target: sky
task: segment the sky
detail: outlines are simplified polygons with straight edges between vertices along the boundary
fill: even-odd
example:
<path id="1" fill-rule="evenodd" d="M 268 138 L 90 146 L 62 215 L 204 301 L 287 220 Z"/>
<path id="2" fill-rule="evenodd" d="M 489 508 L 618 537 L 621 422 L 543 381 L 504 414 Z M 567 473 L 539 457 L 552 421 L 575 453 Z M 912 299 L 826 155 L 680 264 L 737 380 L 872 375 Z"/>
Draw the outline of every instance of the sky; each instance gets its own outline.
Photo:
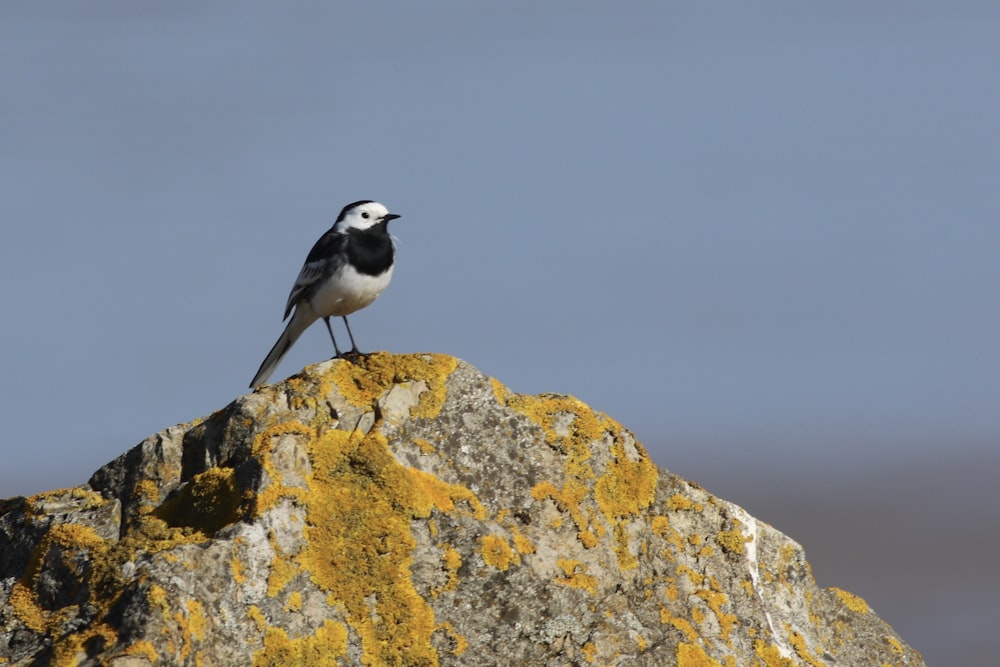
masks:
<path id="1" fill-rule="evenodd" d="M 393 283 L 374 305 L 350 318 L 362 349 L 455 354 L 517 391 L 571 393 L 634 430 L 659 464 L 741 504 L 804 543 L 818 580 L 859 593 L 932 663 L 936 650 L 972 645 L 973 623 L 929 639 L 934 615 L 916 616 L 914 598 L 863 577 L 863 570 L 898 568 L 904 551 L 846 569 L 821 519 L 836 515 L 844 490 L 898 507 L 892 526 L 920 526 L 927 493 L 957 504 L 939 520 L 971 511 L 993 528 L 1000 492 L 940 487 L 1000 463 L 1000 290 L 1000 132 L 1000 6 L 990 2 L 774 3 L 589 2 L 267 3 L 4 2 L 0 7 L 0 279 L 3 452 L 0 498 L 83 483 L 91 472 L 157 430 L 211 413 L 241 395 L 282 328 L 284 302 L 308 250 L 348 201 L 377 198 L 403 217 L 392 225 L 399 255 Z M 307 331 L 276 371 L 275 381 L 333 354 L 326 331 L 318 325 Z M 836 530 L 876 558 L 883 529 L 846 522 Z"/>

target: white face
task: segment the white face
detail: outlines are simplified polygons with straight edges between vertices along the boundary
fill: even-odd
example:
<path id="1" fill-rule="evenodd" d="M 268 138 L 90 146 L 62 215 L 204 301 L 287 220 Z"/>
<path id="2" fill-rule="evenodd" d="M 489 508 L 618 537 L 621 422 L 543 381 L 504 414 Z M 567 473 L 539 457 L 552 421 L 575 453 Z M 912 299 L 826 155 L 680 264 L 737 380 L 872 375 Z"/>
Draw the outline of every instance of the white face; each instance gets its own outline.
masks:
<path id="1" fill-rule="evenodd" d="M 349 205 L 342 211 L 335 225 L 335 229 L 345 231 L 350 228 L 363 230 L 369 228 L 389 216 L 389 220 L 399 216 L 393 216 L 383 204 L 376 202 L 366 202 L 357 204 Z"/>

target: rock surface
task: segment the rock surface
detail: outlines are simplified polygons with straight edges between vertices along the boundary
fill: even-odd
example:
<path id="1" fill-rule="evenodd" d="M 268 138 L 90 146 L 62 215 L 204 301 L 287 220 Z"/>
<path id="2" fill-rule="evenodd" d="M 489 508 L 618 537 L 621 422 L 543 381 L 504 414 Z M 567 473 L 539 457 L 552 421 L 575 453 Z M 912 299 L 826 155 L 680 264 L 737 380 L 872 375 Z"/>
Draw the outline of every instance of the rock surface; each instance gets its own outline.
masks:
<path id="1" fill-rule="evenodd" d="M 319 364 L 280 384 L 266 386 L 202 420 L 157 433 L 95 473 L 87 485 L 0 503 L 0 665 L 470 665 L 677 665 L 681 667 L 811 665 L 923 665 L 920 658 L 854 594 L 816 587 L 800 545 L 741 509 L 656 466 L 626 429 L 570 396 L 519 396 L 467 364 L 447 356 L 375 354 L 354 364 L 341 360 Z"/>

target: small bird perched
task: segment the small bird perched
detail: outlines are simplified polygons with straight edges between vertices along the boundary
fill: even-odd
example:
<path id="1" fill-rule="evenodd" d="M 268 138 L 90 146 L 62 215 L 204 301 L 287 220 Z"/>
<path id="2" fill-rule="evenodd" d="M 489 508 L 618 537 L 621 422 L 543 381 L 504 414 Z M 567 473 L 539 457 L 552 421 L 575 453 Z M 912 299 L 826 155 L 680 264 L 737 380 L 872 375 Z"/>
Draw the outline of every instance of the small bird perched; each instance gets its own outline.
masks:
<path id="1" fill-rule="evenodd" d="M 291 319 L 251 382 L 250 387 L 255 388 L 266 382 L 283 357 L 306 329 L 318 319 L 322 318 L 329 332 L 337 358 L 343 356 L 336 341 L 328 318 L 342 316 L 352 344 L 349 354 L 359 354 L 346 316 L 371 304 L 390 283 L 394 266 L 394 245 L 386 224 L 400 216 L 389 212 L 383 204 L 368 199 L 345 205 L 331 229 L 321 236 L 310 251 L 289 295 L 283 319 L 287 319 L 294 308 Z"/>

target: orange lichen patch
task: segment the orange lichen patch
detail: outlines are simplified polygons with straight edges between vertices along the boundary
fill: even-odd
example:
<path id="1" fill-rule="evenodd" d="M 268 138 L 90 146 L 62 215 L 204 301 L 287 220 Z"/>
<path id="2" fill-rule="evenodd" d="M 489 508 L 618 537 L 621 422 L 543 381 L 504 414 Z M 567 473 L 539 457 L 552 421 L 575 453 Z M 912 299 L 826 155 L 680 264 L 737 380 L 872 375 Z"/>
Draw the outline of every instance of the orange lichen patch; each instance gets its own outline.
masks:
<path id="1" fill-rule="evenodd" d="M 723 606 L 728 602 L 727 596 L 718 590 L 717 584 L 712 578 L 711 582 L 714 590 L 702 589 L 697 590 L 695 594 L 706 602 L 709 607 L 714 613 L 719 624 L 722 639 L 728 639 L 731 632 L 739 623 L 738 619 L 734 614 L 728 613 L 723 610 Z"/>
<path id="2" fill-rule="evenodd" d="M 443 592 L 450 591 L 456 589 L 459 583 L 458 572 L 463 562 L 459 551 L 450 545 L 446 544 L 442 546 L 444 552 L 442 558 L 442 562 L 446 572 L 448 573 L 448 580 L 444 585 L 431 591 L 432 597 L 437 598 Z"/>
<path id="3" fill-rule="evenodd" d="M 272 560 L 267 583 L 267 595 L 270 597 L 276 597 L 295 576 L 298 572 L 298 568 L 297 564 L 277 554 Z"/>
<path id="4" fill-rule="evenodd" d="M 293 591 L 288 597 L 285 605 L 285 609 L 290 612 L 297 612 L 301 611 L 303 602 L 301 591 Z"/>
<path id="5" fill-rule="evenodd" d="M 667 599 L 675 602 L 678 598 L 678 591 L 674 577 L 667 577 L 666 579 L 667 585 L 663 592 Z"/>
<path id="6" fill-rule="evenodd" d="M 247 575 L 243 563 L 238 554 L 234 553 L 230 562 L 230 569 L 233 579 L 237 584 L 242 586 L 247 580 Z M 235 542 L 239 542 L 239 537 Z"/>
<path id="7" fill-rule="evenodd" d="M 795 632 L 789 632 L 789 640 L 797 655 L 809 665 L 812 667 L 825 667 L 824 664 L 817 660 L 809 651 L 804 637 L 801 633 Z M 791 630 L 786 623 L 786 631 Z"/>
<path id="8" fill-rule="evenodd" d="M 305 546 L 294 559 L 316 585 L 329 592 L 328 600 L 346 609 L 347 621 L 359 637 L 366 664 L 438 664 L 438 655 L 430 640 L 436 626 L 432 607 L 414 590 L 411 569 L 416 542 L 409 529 L 415 518 L 428 518 L 432 511 L 459 512 L 455 501 L 467 501 L 478 515 L 481 506 L 468 489 L 446 483 L 426 473 L 419 473 L 396 462 L 385 438 L 375 428 L 367 435 L 330 430 L 308 445 L 312 471 L 307 482 L 311 491 L 303 499 L 306 509 Z"/>
<path id="9" fill-rule="evenodd" d="M 902 644 L 896 638 L 889 636 L 884 637 L 890 646 L 893 652 L 899 654 L 903 654 L 905 650 Z"/>
<path id="10" fill-rule="evenodd" d="M 73 506 L 79 509 L 94 509 L 104 505 L 107 501 L 101 494 L 85 487 L 73 487 L 48 491 L 30 496 L 25 499 L 25 513 L 32 516 L 45 516 L 48 512 L 47 505 L 53 502 L 62 503 L 68 494 L 70 500 L 75 501 Z"/>
<path id="11" fill-rule="evenodd" d="M 666 500 L 666 505 L 670 510 L 679 511 L 686 511 L 691 510 L 700 511 L 704 508 L 700 503 L 696 503 L 680 493 L 675 493 Z"/>
<path id="12" fill-rule="evenodd" d="M 268 625 L 266 618 L 257 605 L 250 605 L 247 611 L 248 616 L 257 626 L 259 630 L 263 631 Z"/>
<path id="13" fill-rule="evenodd" d="M 716 541 L 726 553 L 743 554 L 744 544 L 753 540 L 753 538 L 745 536 L 738 528 L 737 529 L 726 531 L 720 531 L 715 537 Z"/>
<path id="14" fill-rule="evenodd" d="M 507 397 L 509 393 L 508 389 L 498 380 L 490 376 L 489 381 L 493 390 L 496 401 L 502 405 L 506 405 Z"/>
<path id="15" fill-rule="evenodd" d="M 691 567 L 684 565 L 679 565 L 676 569 L 677 575 L 686 575 L 694 586 L 701 586 L 703 583 L 705 578 L 703 574 L 694 571 Z"/>
<path id="16" fill-rule="evenodd" d="M 700 635 L 694 628 L 688 620 L 678 617 L 672 615 L 666 608 L 661 606 L 659 611 L 660 615 L 660 622 L 665 625 L 669 624 L 684 634 L 688 641 L 696 641 Z"/>
<path id="17" fill-rule="evenodd" d="M 44 562 L 52 567 L 54 559 L 58 559 L 59 567 L 79 583 L 92 579 L 103 579 L 112 575 L 113 568 L 107 564 L 110 547 L 91 527 L 73 523 L 53 524 L 32 552 L 21 578 L 14 583 L 7 602 L 17 618 L 29 628 L 37 632 L 46 632 L 51 624 L 59 624 L 59 613 L 46 611 L 39 602 L 35 587 Z M 84 638 L 89 638 L 97 634 L 98 630 L 92 628 Z"/>
<path id="18" fill-rule="evenodd" d="M 510 393 L 497 383 L 493 383 L 494 393 L 502 404 L 526 416 L 541 428 L 546 442 L 565 456 L 563 482 L 561 488 L 547 481 L 534 486 L 532 496 L 537 500 L 552 499 L 560 510 L 569 514 L 577 529 L 577 538 L 585 548 L 594 548 L 609 527 L 599 520 L 600 515 L 615 531 L 619 568 L 632 569 L 637 563 L 635 556 L 628 551 L 624 521 L 638 515 L 653 502 L 659 472 L 639 443 L 629 452 L 623 428 L 614 420 L 593 411 L 575 397 L 554 395 L 528 396 Z M 592 447 L 603 442 L 610 442 L 610 462 L 597 480 L 591 463 Z M 581 505 L 592 494 L 601 515 L 589 509 L 585 512 Z"/>
<path id="19" fill-rule="evenodd" d="M 591 663 L 595 662 L 596 658 L 597 651 L 596 646 L 593 642 L 588 642 L 580 649 L 587 661 Z"/>
<path id="20" fill-rule="evenodd" d="M 642 634 L 637 634 L 635 639 L 637 646 L 640 651 L 645 651 L 649 644 Z"/>
<path id="21" fill-rule="evenodd" d="M 431 510 L 435 508 L 445 512 L 451 513 L 456 511 L 456 501 L 465 502 L 471 509 L 469 513 L 475 518 L 482 520 L 486 515 L 486 509 L 472 491 L 464 487 L 449 484 L 429 473 L 417 469 L 406 468 L 411 483 L 415 488 L 414 499 L 418 504 L 416 508 L 420 517 L 430 517 Z"/>
<path id="22" fill-rule="evenodd" d="M 615 540 L 615 552 L 617 557 L 618 565 L 621 570 L 630 570 L 638 567 L 638 559 L 631 552 L 628 545 L 628 537 L 627 528 L 625 522 L 621 521 L 615 523 L 615 530 L 614 534 Z"/>
<path id="23" fill-rule="evenodd" d="M 585 590 L 591 594 L 596 594 L 598 586 L 598 582 L 596 577 L 586 574 L 587 570 L 586 565 L 576 560 L 561 558 L 557 560 L 557 565 L 564 573 L 565 577 L 557 577 L 554 581 L 558 584 Z"/>
<path id="24" fill-rule="evenodd" d="M 187 621 L 187 625 L 190 629 L 191 638 L 200 641 L 204 639 L 207 623 L 203 606 L 199 600 L 189 599 L 186 604 L 188 614 Z"/>
<path id="25" fill-rule="evenodd" d="M 235 472 L 232 468 L 216 467 L 196 475 L 174 495 L 169 498 L 153 511 L 153 515 L 174 527 L 186 526 L 209 536 L 214 535 L 219 529 L 240 519 L 242 514 L 243 494 L 235 479 Z"/>
<path id="26" fill-rule="evenodd" d="M 53 645 L 53 653 L 48 664 L 55 665 L 77 665 L 86 655 L 84 647 L 88 645 L 105 646 L 112 646 L 117 640 L 117 634 L 107 624 L 99 623 L 81 632 L 70 633 L 58 638 Z"/>
<path id="27" fill-rule="evenodd" d="M 772 644 L 768 644 L 762 640 L 758 639 L 754 641 L 754 648 L 755 654 L 760 661 L 761 667 L 797 667 L 796 663 L 789 658 L 783 657 L 778 647 Z"/>
<path id="28" fill-rule="evenodd" d="M 835 593 L 844 605 L 853 612 L 860 614 L 868 614 L 871 610 L 864 599 L 847 591 L 835 587 L 828 590 Z"/>
<path id="29" fill-rule="evenodd" d="M 418 405 L 410 408 L 410 415 L 415 418 L 433 418 L 440 412 L 446 397 L 446 381 L 457 367 L 458 360 L 451 356 L 436 354 L 423 354 L 395 355 L 387 353 L 374 353 L 358 359 L 357 363 L 341 362 L 333 365 L 328 374 L 340 392 L 351 404 L 361 407 L 372 406 L 376 399 L 395 384 L 421 380 L 427 383 L 427 390 L 421 393 Z"/>
<path id="30" fill-rule="evenodd" d="M 151 608 L 159 610 L 161 617 L 165 620 L 169 620 L 171 608 L 169 601 L 169 595 L 166 590 L 157 584 L 152 584 L 147 592 L 147 600 Z"/>
<path id="31" fill-rule="evenodd" d="M 423 454 L 428 455 L 435 453 L 436 449 L 430 442 L 425 439 L 419 438 L 415 438 L 413 442 Z"/>
<path id="32" fill-rule="evenodd" d="M 434 632 L 442 631 L 447 634 L 453 646 L 451 650 L 452 655 L 459 656 L 467 650 L 468 646 L 468 642 L 463 635 L 458 633 L 450 622 L 439 623 Z"/>
<path id="33" fill-rule="evenodd" d="M 515 527 L 511 527 L 512 540 L 515 548 L 519 554 L 524 555 L 532 554 L 536 552 L 536 546 Z"/>
<path id="34" fill-rule="evenodd" d="M 282 475 L 275 465 L 272 456 L 273 448 L 272 439 L 295 435 L 311 443 L 316 437 L 316 430 L 295 420 L 275 425 L 261 432 L 255 437 L 252 447 L 252 455 L 260 464 L 269 481 L 265 488 L 256 493 L 251 514 L 252 518 L 258 518 L 274 506 L 283 498 L 287 497 L 301 501 L 305 495 L 302 488 L 289 486 L 282 484 Z"/>
<path id="35" fill-rule="evenodd" d="M 158 656 L 152 643 L 146 640 L 139 640 L 128 646 L 124 649 L 123 654 L 127 656 L 137 656 L 142 657 L 151 663 L 155 664 L 158 660 Z"/>
<path id="36" fill-rule="evenodd" d="M 551 499 L 556 505 L 558 509 L 569 514 L 578 530 L 578 537 L 584 533 L 589 533 L 589 523 L 580 505 L 588 493 L 587 486 L 573 479 L 569 479 L 561 489 L 554 486 L 551 482 L 543 481 L 532 488 L 531 493 L 535 500 Z M 597 544 L 595 540 L 591 545 Z M 587 546 L 586 540 L 583 546 Z"/>
<path id="37" fill-rule="evenodd" d="M 481 554 L 484 561 L 487 565 L 503 571 L 508 570 L 511 564 L 520 564 L 520 559 L 519 555 L 515 553 L 503 537 L 492 535 L 488 535 L 481 538 Z"/>
<path id="38" fill-rule="evenodd" d="M 276 665 L 295 665 L 303 667 L 321 667 L 338 664 L 337 658 L 347 653 L 347 628 L 341 623 L 327 619 L 317 630 L 315 635 L 292 639 L 283 628 L 268 627 L 264 637 L 264 647 L 254 654 L 253 667 L 272 667 Z"/>
<path id="39" fill-rule="evenodd" d="M 658 515 L 651 518 L 650 527 L 653 533 L 673 544 L 677 553 L 684 551 L 684 540 L 680 533 L 671 526 L 669 518 L 666 516 Z M 675 554 L 668 550 L 664 550 L 661 555 L 671 560 L 675 560 Z"/>
<path id="40" fill-rule="evenodd" d="M 714 555 L 715 549 L 709 546 L 705 546 L 699 550 L 698 555 L 699 558 L 708 558 Z"/>
<path id="41" fill-rule="evenodd" d="M 612 461 L 608 465 L 605 473 L 596 481 L 594 489 L 595 497 L 601 510 L 610 523 L 623 518 L 637 516 L 653 503 L 658 477 L 658 469 L 639 444 L 635 443 L 635 460 L 627 454 L 623 438 L 619 435 L 611 446 Z"/>
<path id="42" fill-rule="evenodd" d="M 702 648 L 696 644 L 682 643 L 677 645 L 676 660 L 677 667 L 723 667 L 723 665 L 706 654 Z"/>
<path id="43" fill-rule="evenodd" d="M 44 632 L 48 622 L 48 616 L 38 603 L 37 598 L 31 588 L 19 580 L 14 584 L 8 599 L 8 603 L 16 616 L 28 628 L 36 632 Z"/>

